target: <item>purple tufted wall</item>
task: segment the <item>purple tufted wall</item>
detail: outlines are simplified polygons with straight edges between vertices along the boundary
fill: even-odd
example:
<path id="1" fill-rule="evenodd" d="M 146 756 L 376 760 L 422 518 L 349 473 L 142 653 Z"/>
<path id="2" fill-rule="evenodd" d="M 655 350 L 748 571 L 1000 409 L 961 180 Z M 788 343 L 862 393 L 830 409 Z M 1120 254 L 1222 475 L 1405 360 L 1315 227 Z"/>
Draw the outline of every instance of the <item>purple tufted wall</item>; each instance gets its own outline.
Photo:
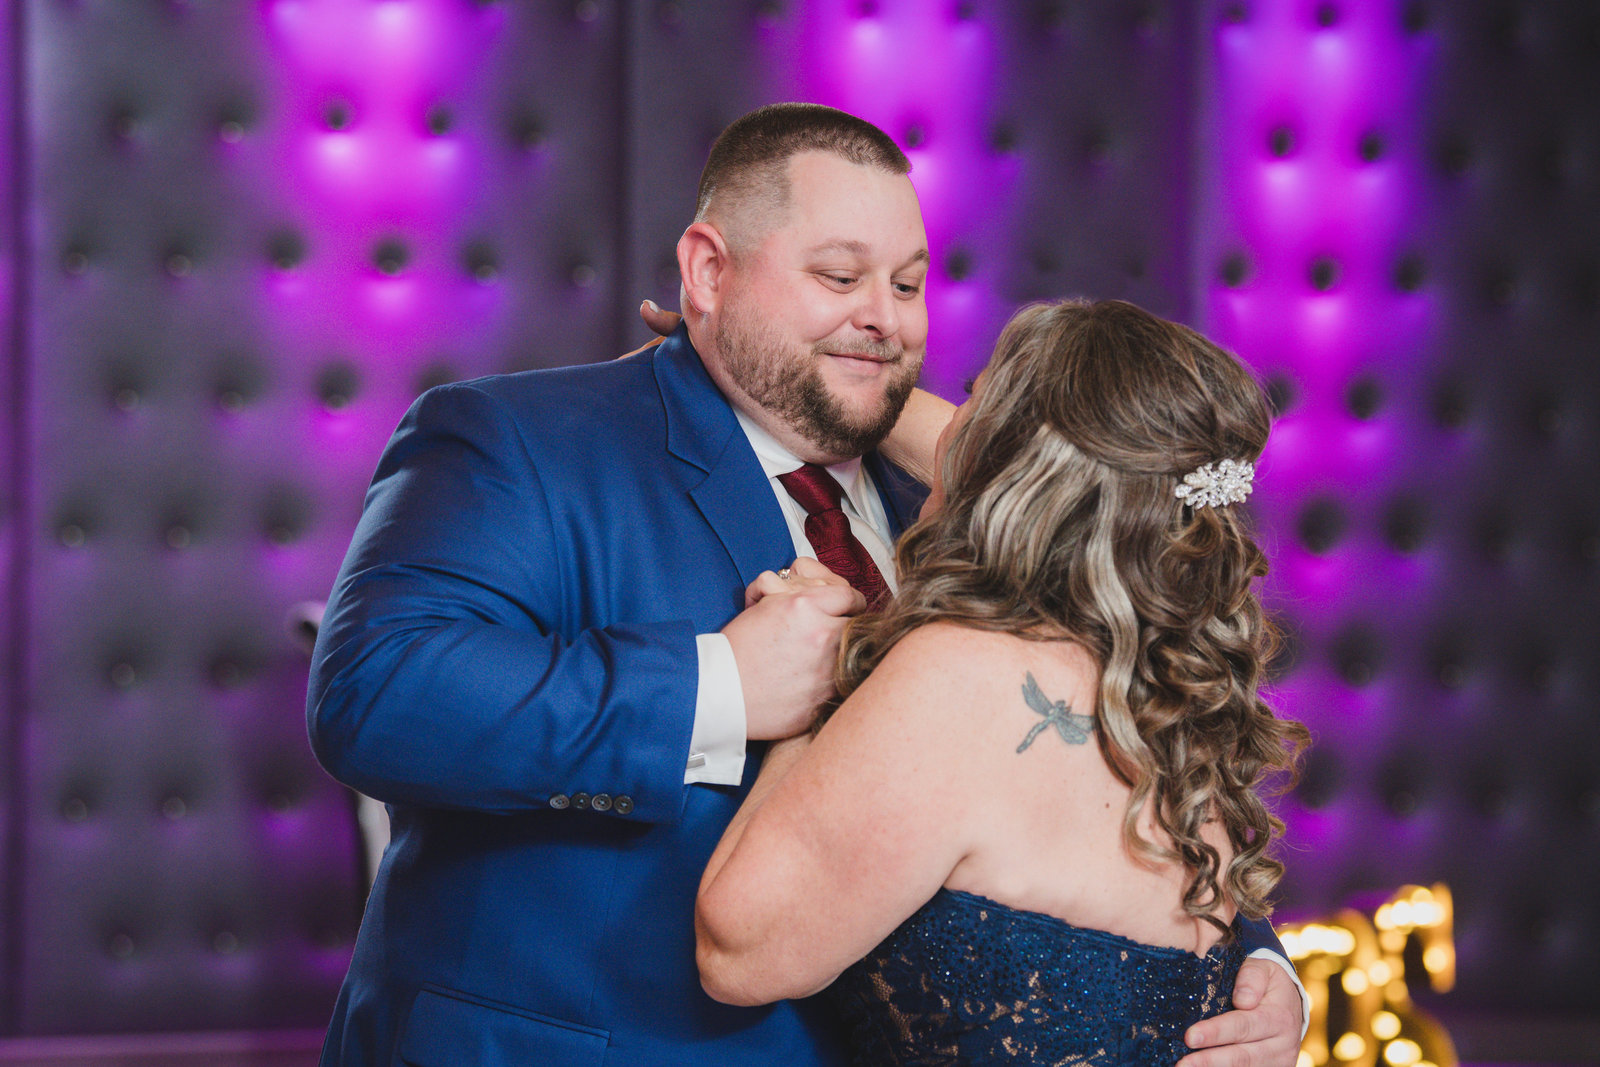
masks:
<path id="1" fill-rule="evenodd" d="M 1596 480 L 1597 219 L 1596 16 L 1591 4 L 1391 0 L 674 2 L 670 0 L 19 0 L 0 4 L 0 101 L 3 174 L 0 449 L 0 584 L 11 583 L 0 625 L 0 890 L 0 1036 L 319 1027 L 352 939 L 364 880 L 348 797 L 310 762 L 301 721 L 305 662 L 285 623 L 293 605 L 326 595 L 382 441 L 418 390 L 453 377 L 608 357 L 641 341 L 636 298 L 676 302 L 673 243 L 688 217 L 704 149 L 729 119 L 767 100 L 803 97 L 852 109 L 882 124 L 910 151 L 933 242 L 931 386 L 952 394 L 1018 302 L 1069 293 L 1128 298 L 1209 329 L 1267 374 L 1283 414 L 1257 499 L 1295 652 L 1280 693 L 1320 739 L 1304 786 L 1287 807 L 1296 846 L 1285 903 L 1319 911 L 1360 892 L 1443 878 L 1456 889 L 1462 974 L 1454 1010 L 1599 1019 L 1600 741 L 1594 656 L 1600 513 L 1584 488 Z"/>
<path id="2" fill-rule="evenodd" d="M 23 472 L 16 422 L 24 407 L 21 352 L 16 277 L 21 254 L 17 234 L 15 107 L 14 4 L 8 0 L 0 4 L 0 206 L 0 340 L 0 598 L 0 736 L 0 909 L 0 975 L 0 1019 L 8 1017 L 12 990 L 12 915 L 16 914 L 16 872 L 21 856 L 15 836 L 14 795 L 18 747 L 14 734 L 20 719 L 16 707 L 21 648 L 13 636 L 15 623 L 23 615 L 20 582 L 25 561 L 19 553 L 20 497 Z"/>
<path id="3" fill-rule="evenodd" d="M 288 346 L 275 332 L 269 245 L 285 214 L 282 185 L 261 157 L 276 129 L 261 89 L 269 64 L 249 5 L 30 3 L 24 22 L 25 210 L 31 253 L 26 264 L 29 559 L 21 733 L 19 908 L 12 917 L 17 946 L 14 1028 L 32 1034 L 314 1024 L 325 1012 L 356 920 L 349 893 L 357 878 L 345 797 L 307 758 L 297 708 L 305 668 L 282 623 L 289 603 L 315 595 L 356 505 L 326 482 L 347 461 L 316 436 L 331 416 L 305 381 L 329 353 Z"/>
<path id="4" fill-rule="evenodd" d="M 1596 248 L 1600 246 L 1600 129 L 1594 108 L 1600 15 L 1591 4 L 1338 2 L 1214 3 L 1199 41 L 1206 72 L 1204 184 L 1194 267 L 1204 326 L 1263 370 L 1281 412 L 1254 503 L 1274 557 L 1273 597 L 1291 631 L 1292 662 L 1279 684 L 1283 703 L 1312 727 L 1317 740 L 1302 787 L 1286 806 L 1294 849 L 1284 895 L 1291 908 L 1327 911 L 1353 895 L 1404 882 L 1446 881 L 1455 892 L 1460 984 L 1436 1008 L 1454 1023 L 1465 1055 L 1593 1054 L 1600 964 L 1600 724 L 1596 670 L 1597 508 L 1573 488 L 1596 481 Z M 1522 1013 L 1590 1019 L 1589 1029 L 1547 1039 L 1492 1020 Z"/>

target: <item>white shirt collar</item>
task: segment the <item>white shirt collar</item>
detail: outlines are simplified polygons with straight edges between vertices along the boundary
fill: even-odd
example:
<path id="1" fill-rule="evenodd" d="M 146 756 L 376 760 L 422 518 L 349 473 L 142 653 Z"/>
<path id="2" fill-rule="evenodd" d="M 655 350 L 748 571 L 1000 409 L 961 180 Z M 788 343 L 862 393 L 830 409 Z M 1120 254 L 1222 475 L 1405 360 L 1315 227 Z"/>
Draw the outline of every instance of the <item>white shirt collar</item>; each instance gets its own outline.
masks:
<path id="1" fill-rule="evenodd" d="M 735 407 L 734 412 L 768 478 L 773 479 L 799 469 L 805 462 L 793 455 L 769 433 Z M 871 490 L 862 474 L 862 460 L 858 457 L 830 465 L 825 468 L 842 487 L 857 515 L 867 516 L 873 513 L 867 503 L 867 495 Z"/>

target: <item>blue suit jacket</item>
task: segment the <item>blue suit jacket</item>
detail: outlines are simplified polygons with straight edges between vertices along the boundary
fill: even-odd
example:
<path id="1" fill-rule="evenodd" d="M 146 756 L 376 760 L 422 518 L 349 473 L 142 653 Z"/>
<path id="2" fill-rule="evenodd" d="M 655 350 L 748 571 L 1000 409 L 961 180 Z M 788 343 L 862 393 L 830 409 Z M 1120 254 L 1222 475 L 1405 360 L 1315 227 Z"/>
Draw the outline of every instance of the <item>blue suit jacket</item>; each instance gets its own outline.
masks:
<path id="1" fill-rule="evenodd" d="M 718 631 L 742 606 L 743 589 L 761 571 L 789 564 L 794 546 L 766 478 L 734 416 L 681 330 L 650 354 L 603 364 L 490 378 L 432 389 L 415 403 L 385 450 L 325 616 L 312 668 L 307 717 L 316 755 L 336 778 L 391 805 L 393 837 L 379 870 L 324 1051 L 324 1064 L 494 1065 L 817 1064 L 839 1061 L 831 1027 L 813 1002 L 748 1009 L 719 1005 L 702 993 L 694 960 L 693 902 L 701 871 L 745 789 L 683 784 L 697 685 L 696 634 Z M 918 504 L 908 476 L 869 457 L 896 534 Z"/>

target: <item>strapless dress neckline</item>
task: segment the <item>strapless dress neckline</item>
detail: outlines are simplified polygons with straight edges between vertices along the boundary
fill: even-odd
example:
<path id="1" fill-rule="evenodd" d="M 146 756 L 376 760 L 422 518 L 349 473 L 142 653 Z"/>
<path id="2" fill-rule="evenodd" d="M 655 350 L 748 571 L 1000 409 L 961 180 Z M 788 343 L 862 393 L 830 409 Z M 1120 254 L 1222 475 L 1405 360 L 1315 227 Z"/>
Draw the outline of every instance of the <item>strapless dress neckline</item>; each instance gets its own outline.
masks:
<path id="1" fill-rule="evenodd" d="M 1169 1067 L 1188 1052 L 1181 1036 L 1193 1022 L 1228 1010 L 1233 983 L 1245 955 L 1236 934 L 1213 945 L 1204 957 L 1179 947 L 1152 945 L 1103 930 L 1080 927 L 1052 915 L 1015 908 L 973 893 L 943 888 L 831 987 L 856 1067 L 919 1067 L 1027 1064 L 1054 1067 Z"/>
<path id="2" fill-rule="evenodd" d="M 1097 940 L 1123 947 L 1135 952 L 1155 954 L 1172 954 L 1177 957 L 1202 960 L 1224 949 L 1229 939 L 1218 940 L 1203 956 L 1179 947 L 1158 945 L 1097 928 L 1081 926 L 1051 914 L 1008 905 L 981 894 L 941 886 L 934 898 L 942 894 L 961 899 L 970 906 L 1005 912 L 1020 922 L 1035 922 L 1048 927 L 1058 927 L 1090 940 Z M 1236 921 L 1230 928 L 1231 935 L 1236 937 L 1238 932 Z"/>

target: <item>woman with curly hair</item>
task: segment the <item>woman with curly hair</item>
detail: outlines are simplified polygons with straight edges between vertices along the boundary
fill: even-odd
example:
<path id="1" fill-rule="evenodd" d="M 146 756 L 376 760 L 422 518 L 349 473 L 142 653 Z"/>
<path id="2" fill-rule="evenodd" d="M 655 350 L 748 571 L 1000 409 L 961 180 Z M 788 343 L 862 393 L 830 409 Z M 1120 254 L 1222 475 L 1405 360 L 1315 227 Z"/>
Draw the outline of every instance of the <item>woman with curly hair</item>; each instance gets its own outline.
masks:
<path id="1" fill-rule="evenodd" d="M 1282 869 L 1270 849 L 1282 827 L 1259 796 L 1268 779 L 1291 769 L 1308 736 L 1301 725 L 1276 718 L 1259 693 L 1274 637 L 1252 587 L 1267 566 L 1239 511 L 1269 430 L 1268 408 L 1258 384 L 1234 358 L 1193 331 L 1118 301 L 1026 307 L 1006 326 L 990 362 L 932 449 L 933 487 L 921 519 L 897 545 L 898 593 L 880 610 L 852 622 L 840 656 L 837 699 L 811 735 L 772 745 L 749 796 L 711 858 L 699 892 L 696 921 L 702 982 L 717 999 L 747 1004 L 811 995 L 831 983 L 860 1064 L 1172 1064 L 1186 1053 L 1182 1035 L 1193 1022 L 1225 1010 L 1242 954 L 1235 934 L 1241 917 L 1262 918 Z M 814 561 L 800 560 L 789 575 L 764 574 L 750 589 L 753 599 L 836 579 Z"/>

